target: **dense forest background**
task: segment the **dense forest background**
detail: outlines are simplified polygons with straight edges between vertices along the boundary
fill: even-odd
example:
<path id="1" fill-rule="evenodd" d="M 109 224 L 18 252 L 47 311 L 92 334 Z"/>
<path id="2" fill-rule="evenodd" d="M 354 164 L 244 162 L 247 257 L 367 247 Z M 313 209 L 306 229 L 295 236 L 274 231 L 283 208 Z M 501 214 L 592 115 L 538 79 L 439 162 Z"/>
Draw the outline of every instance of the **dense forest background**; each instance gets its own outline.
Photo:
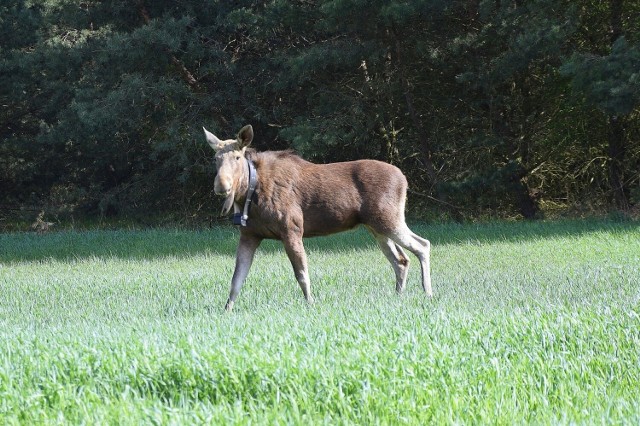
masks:
<path id="1" fill-rule="evenodd" d="M 252 123 L 256 134 L 254 145 L 259 150 L 292 148 L 309 160 L 321 162 L 374 158 L 398 165 L 410 179 L 409 207 L 413 215 L 429 219 L 522 218 L 638 210 L 640 194 L 640 2 L 627 0 L 414 0 L 270 0 L 204 1 L 188 0 L 4 0 L 0 8 L 0 223 L 34 220 L 42 210 L 50 221 L 117 217 L 197 222 L 217 215 L 220 202 L 213 196 L 214 161 L 202 133 L 203 124 L 220 137 L 233 137 L 243 124 Z"/>

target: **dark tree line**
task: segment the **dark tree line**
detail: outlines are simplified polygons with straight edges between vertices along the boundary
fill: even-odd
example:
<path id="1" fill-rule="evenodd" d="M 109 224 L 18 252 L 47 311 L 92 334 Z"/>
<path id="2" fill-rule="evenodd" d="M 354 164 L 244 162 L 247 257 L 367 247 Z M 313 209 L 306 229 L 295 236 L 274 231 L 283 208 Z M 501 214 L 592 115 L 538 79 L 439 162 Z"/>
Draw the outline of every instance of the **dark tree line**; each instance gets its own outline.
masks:
<path id="1" fill-rule="evenodd" d="M 425 217 L 539 217 L 551 212 L 630 210 L 640 202 L 640 2 L 625 0 L 458 0 L 271 0 L 203 1 L 95 0 L 7 0 L 0 9 L 0 218 L 23 218 L 43 210 L 62 217 L 129 216 L 200 218 L 218 210 L 212 192 L 215 170 L 201 131 L 203 125 L 228 138 L 247 122 L 254 125 L 257 149 L 293 148 L 310 160 L 323 162 L 372 157 L 398 165 L 410 179 L 410 209 Z"/>

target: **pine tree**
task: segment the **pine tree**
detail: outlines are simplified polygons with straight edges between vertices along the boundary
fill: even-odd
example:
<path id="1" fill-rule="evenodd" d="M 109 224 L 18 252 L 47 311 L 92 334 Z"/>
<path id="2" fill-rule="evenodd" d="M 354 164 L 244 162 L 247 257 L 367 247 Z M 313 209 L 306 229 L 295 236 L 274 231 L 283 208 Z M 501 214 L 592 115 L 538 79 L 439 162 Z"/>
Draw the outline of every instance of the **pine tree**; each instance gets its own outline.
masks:
<path id="1" fill-rule="evenodd" d="M 632 16 L 629 9 L 631 3 L 620 0 L 609 0 L 604 7 L 609 16 L 609 41 L 592 47 L 607 53 L 601 54 L 589 52 L 576 53 L 564 66 L 562 71 L 571 78 L 574 89 L 585 97 L 588 103 L 602 111 L 607 116 L 607 145 L 606 150 L 609 186 L 613 205 L 618 209 L 627 210 L 630 206 L 630 184 L 635 176 L 629 176 L 634 170 L 628 165 L 627 156 L 629 142 L 626 136 L 626 128 L 632 115 L 640 105 L 640 45 L 638 41 L 630 42 L 625 36 L 625 27 L 633 28 L 633 23 L 624 21 L 622 16 Z"/>

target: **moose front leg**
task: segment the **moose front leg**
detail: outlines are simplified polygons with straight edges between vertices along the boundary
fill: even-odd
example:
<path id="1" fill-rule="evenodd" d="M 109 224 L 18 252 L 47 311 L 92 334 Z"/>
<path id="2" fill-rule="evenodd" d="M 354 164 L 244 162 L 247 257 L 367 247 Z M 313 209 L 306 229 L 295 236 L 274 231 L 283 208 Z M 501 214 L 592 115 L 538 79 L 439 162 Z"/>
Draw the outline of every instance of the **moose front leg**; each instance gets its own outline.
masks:
<path id="1" fill-rule="evenodd" d="M 283 237 L 283 242 L 285 250 L 293 268 L 295 276 L 299 284 L 305 298 L 308 303 L 313 303 L 313 298 L 311 294 L 306 255 L 303 244 L 302 235 L 293 233 Z"/>
<path id="2" fill-rule="evenodd" d="M 247 276 L 253 260 L 255 252 L 262 240 L 262 239 L 252 236 L 241 234 L 236 256 L 236 261 L 235 270 L 232 279 L 229 297 L 225 307 L 225 311 L 232 311 L 234 303 L 242 287 Z"/>

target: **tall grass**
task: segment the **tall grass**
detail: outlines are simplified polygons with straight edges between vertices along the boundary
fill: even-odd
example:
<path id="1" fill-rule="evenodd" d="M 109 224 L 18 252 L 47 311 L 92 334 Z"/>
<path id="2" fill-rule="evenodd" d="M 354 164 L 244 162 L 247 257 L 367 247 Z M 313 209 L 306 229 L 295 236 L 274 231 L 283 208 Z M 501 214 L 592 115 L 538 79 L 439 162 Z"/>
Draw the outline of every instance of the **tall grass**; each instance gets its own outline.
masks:
<path id="1" fill-rule="evenodd" d="M 418 233 L 432 240 L 434 298 L 427 301 L 420 287 L 417 262 L 414 258 L 405 294 L 396 296 L 392 270 L 367 233 L 359 230 L 331 237 L 306 241 L 315 305 L 306 306 L 279 242 L 263 242 L 233 314 L 222 313 L 234 264 L 237 230 L 226 228 L 201 231 L 164 230 L 0 234 L 0 424 L 105 423 L 132 424 L 149 423 L 311 423 L 315 424 L 480 423 L 636 423 L 640 422 L 640 236 L 638 223 L 588 222 L 413 226 Z"/>

